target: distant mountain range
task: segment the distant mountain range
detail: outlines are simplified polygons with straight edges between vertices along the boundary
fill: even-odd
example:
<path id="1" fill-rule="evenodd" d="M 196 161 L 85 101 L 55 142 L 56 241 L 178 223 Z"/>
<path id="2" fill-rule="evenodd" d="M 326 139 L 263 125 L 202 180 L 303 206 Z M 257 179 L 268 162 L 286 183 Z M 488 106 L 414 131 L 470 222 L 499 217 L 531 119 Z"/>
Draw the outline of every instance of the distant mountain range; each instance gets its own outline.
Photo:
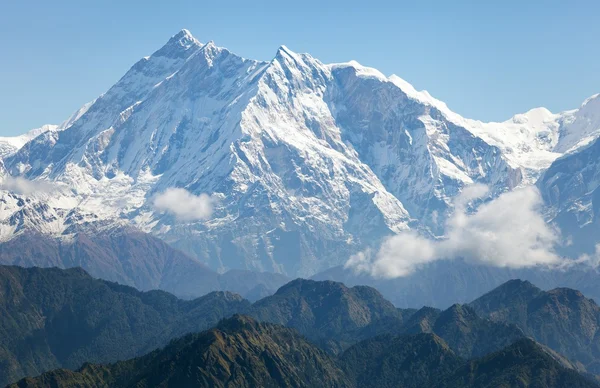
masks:
<path id="1" fill-rule="evenodd" d="M 290 279 L 281 274 L 255 272 L 244 270 L 231 270 L 222 274 L 218 274 L 196 259 L 176 249 L 152 235 L 126 228 L 89 234 L 78 233 L 69 239 L 58 238 L 37 233 L 23 233 L 0 245 L 0 264 L 8 265 L 69 268 L 74 267 L 81 267 L 94 277 L 132 286 L 143 291 L 159 289 L 164 290 L 184 298 L 195 298 L 213 291 L 229 290 L 240 294 L 249 299 L 256 300 L 273 293 Z"/>
<path id="2" fill-rule="evenodd" d="M 412 387 L 441 386 L 514 386 L 518 380 L 522 386 L 575 387 L 597 387 L 598 359 L 596 340 L 600 307 L 577 291 L 566 289 L 543 291 L 527 282 L 512 280 L 467 305 L 454 305 L 443 311 L 434 308 L 398 309 L 370 287 L 348 287 L 336 282 L 297 279 L 283 286 L 274 294 L 252 304 L 238 295 L 227 292 L 216 292 L 191 301 L 184 301 L 162 291 L 139 292 L 132 288 L 92 278 L 80 269 L 28 268 L 5 266 L 0 269 L 0 384 L 10 383 L 26 376 L 42 375 L 22 380 L 14 386 L 156 386 L 162 384 L 182 386 L 308 386 L 373 387 L 402 385 Z"/>
<path id="3" fill-rule="evenodd" d="M 308 277 L 345 263 L 352 254 L 379 245 L 382 238 L 410 229 L 431 237 L 445 237 L 446 220 L 464 187 L 478 182 L 491 188 L 486 201 L 513 189 L 537 184 L 545 201 L 544 214 L 548 222 L 557 222 L 567 240 L 561 252 L 573 258 L 594 253 L 598 240 L 595 198 L 598 184 L 595 152 L 600 131 L 600 96 L 592 96 L 577 109 L 555 114 L 539 107 L 501 123 L 485 123 L 463 118 L 426 92 L 419 92 L 398 76 L 387 76 L 354 62 L 327 65 L 307 54 L 298 54 L 283 46 L 266 62 L 242 58 L 212 42 L 201 43 L 184 29 L 153 54 L 140 60 L 111 88 L 60 125 L 41 128 L 20 137 L 0 139 L 2 189 L 0 193 L 0 239 L 10 242 L 29 232 L 43 233 L 62 247 L 80 243 L 79 233 L 103 242 L 107 231 L 127 227 L 158 237 L 220 274 L 231 269 L 276 272 L 291 277 Z M 100 262 L 85 267 L 97 276 L 143 287 L 158 287 L 197 296 L 194 289 L 174 290 L 179 278 L 169 278 L 159 270 L 136 267 L 117 272 L 113 268 L 91 271 L 105 264 Z M 172 259 L 155 257 L 161 263 Z"/>

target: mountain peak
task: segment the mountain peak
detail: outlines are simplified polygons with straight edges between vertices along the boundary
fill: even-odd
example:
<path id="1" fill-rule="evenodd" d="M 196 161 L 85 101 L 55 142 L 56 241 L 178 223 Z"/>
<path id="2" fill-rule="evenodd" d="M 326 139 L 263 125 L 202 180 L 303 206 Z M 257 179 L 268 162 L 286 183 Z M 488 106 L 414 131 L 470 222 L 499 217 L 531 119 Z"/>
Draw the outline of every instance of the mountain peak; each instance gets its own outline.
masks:
<path id="1" fill-rule="evenodd" d="M 444 107 L 424 92 L 417 92 L 400 78 L 388 77 L 355 61 L 328 66 L 306 53 L 297 54 L 282 44 L 271 63 L 245 59 L 209 42 L 202 45 L 184 28 L 152 56 L 137 62 L 119 81 L 73 122 L 71 129 L 46 135 L 20 148 L 5 146 L 10 156 L 3 159 L 7 173 L 77 188 L 69 193 L 52 194 L 52 209 L 42 206 L 29 216 L 16 199 L 3 212 L 2 236 L 7 239 L 27 227 L 57 235 L 70 232 L 77 225 L 127 223 L 168 240 L 218 270 L 249 268 L 286 273 L 292 276 L 310 276 L 332 266 L 340 265 L 351 256 L 379 243 L 384 236 L 414 227 L 442 236 L 445 223 L 437 214 L 450 214 L 452 199 L 466 183 L 477 182 L 489 185 L 493 194 L 509 190 L 521 182 L 520 162 L 533 166 L 532 178 L 553 156 L 545 145 L 555 141 L 517 128 L 476 127 L 482 123 L 463 122 L 441 109 L 447 118 L 422 101 Z M 186 187 L 196 194 L 218 195 L 220 203 L 211 219 L 191 223 L 156 209 L 154 195 L 175 187 Z M 236 258 L 227 259 L 224 236 L 240 230 L 240 239 L 235 238 Z M 185 241 L 183 229 L 194 228 L 193 241 Z M 116 192 L 108 182 L 120 183 Z M 83 214 L 77 221 L 70 211 Z M 260 244 L 248 243 L 261 235 Z M 405 95 L 415 95 L 416 102 Z"/>
<path id="2" fill-rule="evenodd" d="M 184 46 L 191 43 L 195 43 L 198 42 L 194 36 L 192 35 L 190 31 L 186 29 L 182 29 L 176 34 L 171 37 L 170 41 L 178 43 Z"/>
<path id="3" fill-rule="evenodd" d="M 278 49 L 274 59 L 277 60 L 277 59 L 290 60 L 290 59 L 295 62 L 299 61 L 298 60 L 298 54 L 289 49 L 286 45 L 281 45 Z"/>
<path id="4" fill-rule="evenodd" d="M 226 50 L 221 47 L 217 46 L 213 40 L 211 40 L 202 46 L 201 50 L 211 56 L 223 50 Z"/>
<path id="5" fill-rule="evenodd" d="M 290 55 L 294 55 L 295 53 L 286 46 L 285 45 L 281 45 L 278 49 L 278 53 L 280 52 L 285 53 Z"/>
<path id="6" fill-rule="evenodd" d="M 492 310 L 496 310 L 507 306 L 526 303 L 541 294 L 543 291 L 528 281 L 524 281 L 519 279 L 512 279 L 502 284 L 469 304 L 472 307 L 480 314 L 487 315 Z"/>
<path id="7" fill-rule="evenodd" d="M 543 129 L 545 128 L 544 124 L 549 123 L 555 121 L 558 116 L 546 108 L 542 107 L 537 107 L 539 108 L 534 108 L 524 113 L 518 114 L 513 116 L 508 122 L 518 124 L 529 124 L 532 128 L 537 129 Z"/>
<path id="8" fill-rule="evenodd" d="M 567 303 L 582 302 L 586 302 L 596 304 L 593 300 L 587 298 L 578 290 L 573 289 L 565 287 L 559 287 L 546 292 L 548 296 L 557 298 L 567 305 Z"/>
<path id="9" fill-rule="evenodd" d="M 591 103 L 596 103 L 594 102 L 600 103 L 600 93 L 592 95 L 588 98 L 582 103 L 582 107 L 583 107 Z"/>
<path id="10" fill-rule="evenodd" d="M 161 57 L 178 58 L 184 56 L 187 51 L 192 48 L 199 48 L 201 44 L 187 29 L 183 29 L 171 37 L 164 46 L 152 55 L 156 57 Z"/>
<path id="11" fill-rule="evenodd" d="M 177 37 L 182 38 L 184 37 L 194 39 L 194 38 L 190 31 L 184 28 L 183 28 L 175 35 L 172 37 Z"/>
<path id="12" fill-rule="evenodd" d="M 495 290 L 514 290 L 518 289 L 527 290 L 532 290 L 539 291 L 539 288 L 538 288 L 530 282 L 526 280 L 516 279 L 511 279 L 497 287 Z"/>
<path id="13" fill-rule="evenodd" d="M 282 295 L 288 293 L 293 290 L 300 292 L 313 292 L 317 289 L 330 291 L 335 290 L 347 290 L 348 288 L 342 283 L 328 280 L 322 281 L 317 281 L 309 279 L 297 278 L 284 285 L 277 290 L 276 295 Z"/>

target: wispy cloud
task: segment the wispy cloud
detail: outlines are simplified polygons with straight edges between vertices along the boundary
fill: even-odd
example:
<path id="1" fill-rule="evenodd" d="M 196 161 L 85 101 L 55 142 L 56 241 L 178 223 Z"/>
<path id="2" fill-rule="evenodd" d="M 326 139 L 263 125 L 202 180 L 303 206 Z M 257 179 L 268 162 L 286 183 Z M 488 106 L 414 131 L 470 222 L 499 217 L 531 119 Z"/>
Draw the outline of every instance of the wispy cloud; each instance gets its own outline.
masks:
<path id="1" fill-rule="evenodd" d="M 211 217 L 215 202 L 214 198 L 206 194 L 195 195 L 182 188 L 170 188 L 155 196 L 153 202 L 154 209 L 172 214 L 182 221 L 193 221 L 207 219 Z"/>
<path id="2" fill-rule="evenodd" d="M 483 197 L 489 192 L 485 185 L 474 185 L 464 189 L 454 202 L 455 210 L 446 222 L 446 235 L 444 239 L 436 240 L 427 239 L 413 232 L 405 232 L 386 239 L 377 251 L 368 250 L 352 256 L 346 263 L 346 268 L 351 268 L 358 272 L 368 273 L 374 276 L 391 278 L 405 276 L 426 264 L 436 260 L 462 258 L 470 262 L 486 264 L 494 266 L 517 268 L 559 264 L 562 260 L 554 249 L 560 242 L 560 233 L 545 222 L 539 211 L 542 201 L 538 190 L 534 187 L 529 187 L 502 194 L 496 199 L 481 205 L 472 213 L 467 212 L 467 206 L 472 201 Z"/>
<path id="3" fill-rule="evenodd" d="M 590 267 L 596 270 L 600 267 L 600 244 L 596 244 L 594 253 L 587 253 L 580 255 L 577 259 L 567 260 L 563 261 L 560 265 L 560 268 L 564 269 L 568 269 L 572 267 L 579 266 L 583 266 Z"/>
<path id="4" fill-rule="evenodd" d="M 28 195 L 44 193 L 49 193 L 56 190 L 56 187 L 51 183 L 43 181 L 35 180 L 35 181 L 26 179 L 21 177 L 17 177 L 7 176 L 0 184 L 0 189 L 12 192 L 17 194 L 24 195 Z"/>

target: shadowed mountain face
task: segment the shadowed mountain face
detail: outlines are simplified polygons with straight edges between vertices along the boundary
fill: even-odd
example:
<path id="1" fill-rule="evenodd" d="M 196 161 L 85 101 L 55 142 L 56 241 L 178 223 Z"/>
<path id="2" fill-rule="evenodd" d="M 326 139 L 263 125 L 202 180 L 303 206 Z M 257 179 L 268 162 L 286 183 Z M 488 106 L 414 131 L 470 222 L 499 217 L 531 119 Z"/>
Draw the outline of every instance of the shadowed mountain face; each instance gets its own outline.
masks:
<path id="1" fill-rule="evenodd" d="M 579 374 L 560 358 L 554 355 L 532 340 L 522 339 L 507 347 L 481 358 L 468 361 L 457 356 L 442 339 L 433 334 L 417 334 L 419 335 L 397 336 L 386 335 L 363 341 L 347 350 L 340 358 L 340 364 L 353 383 L 358 387 L 463 387 L 597 387 L 596 383 Z"/>
<path id="2" fill-rule="evenodd" d="M 516 326 L 500 322 L 494 322 L 479 317 L 474 310 L 467 306 L 455 305 L 445 311 L 441 312 L 435 321 L 431 331 L 445 340 L 448 345 L 453 349 L 455 353 L 465 358 L 469 358 L 478 357 L 500 349 L 511 344 L 517 340 L 524 337 L 523 332 Z"/>
<path id="3" fill-rule="evenodd" d="M 543 291 L 528 282 L 512 280 L 474 301 L 470 305 L 481 315 L 496 321 L 512 322 L 520 327 L 537 341 L 548 346 L 554 350 L 585 366 L 588 371 L 596 374 L 600 373 L 600 307 L 591 299 L 587 299 L 581 292 L 565 288 Z"/>
<path id="4" fill-rule="evenodd" d="M 524 337 L 523 331 L 515 325 L 493 321 L 479 317 L 470 306 L 456 304 L 444 311 L 428 307 L 424 307 L 410 315 L 401 326 L 389 327 L 379 332 L 398 334 L 432 333 L 443 339 L 456 354 L 464 358 L 472 358 L 481 356 L 503 348 Z"/>
<path id="5" fill-rule="evenodd" d="M 130 285 L 140 290 L 162 289 L 181 295 L 203 294 L 219 288 L 217 274 L 204 265 L 156 238 L 144 233 L 125 230 L 120 230 L 110 233 L 102 233 L 91 235 L 79 233 L 72 239 L 65 240 L 52 238 L 39 234 L 24 234 L 0 245 L 0 263 L 8 265 L 69 268 L 74 267 L 81 267 L 93 276 L 122 284 Z M 199 280 L 194 288 L 189 287 L 191 277 Z"/>
<path id="6" fill-rule="evenodd" d="M 467 387 L 490 388 L 503 387 L 568 387 L 577 388 L 598 387 L 596 383 L 582 376 L 575 371 L 564 367 L 538 344 L 529 339 L 522 339 L 509 347 L 476 360 L 470 361 L 449 375 L 437 378 L 431 386 L 442 387 L 454 387 L 458 388 Z"/>
<path id="7" fill-rule="evenodd" d="M 346 350 L 340 358 L 340 364 L 353 383 L 358 387 L 396 387 L 400 385 L 407 388 L 429 386 L 429 382 L 437 376 L 446 375 L 463 365 L 464 361 L 454 353 L 442 339 L 433 334 L 416 334 L 418 335 L 399 336 L 385 335 L 363 341 Z"/>
<path id="8" fill-rule="evenodd" d="M 37 378 L 24 380 L 14 385 L 21 387 L 70 386 L 74 385 L 124 387 L 142 386 L 151 387 L 161 386 L 184 387 L 351 387 L 348 379 L 327 354 L 305 340 L 293 330 L 276 325 L 259 323 L 248 317 L 235 316 L 221 322 L 213 329 L 197 334 L 192 334 L 172 342 L 166 347 L 140 358 L 110 365 L 85 365 L 76 372 L 60 370 L 47 373 Z"/>
<path id="9" fill-rule="evenodd" d="M 162 291 L 140 292 L 132 288 L 94 279 L 79 268 L 70 270 L 9 267 L 0 266 L 0 385 L 28 375 L 34 375 L 56 367 L 78 368 L 83 362 L 106 362 L 129 358 L 142 354 L 166 343 L 177 336 L 211 327 L 224 317 L 247 310 L 251 305 L 238 295 L 227 292 L 215 292 L 191 301 L 184 301 Z"/>

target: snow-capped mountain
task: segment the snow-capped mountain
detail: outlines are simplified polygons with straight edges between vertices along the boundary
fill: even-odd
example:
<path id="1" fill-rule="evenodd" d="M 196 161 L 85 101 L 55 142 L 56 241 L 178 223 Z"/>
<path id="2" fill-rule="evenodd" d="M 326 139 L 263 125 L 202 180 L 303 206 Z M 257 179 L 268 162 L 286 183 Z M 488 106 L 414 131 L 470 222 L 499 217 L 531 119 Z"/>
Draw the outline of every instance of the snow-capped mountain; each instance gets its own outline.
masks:
<path id="1" fill-rule="evenodd" d="M 523 184 L 533 184 L 549 166 L 558 158 L 567 153 L 574 152 L 597 138 L 600 134 L 600 99 L 598 94 L 591 97 L 584 101 L 580 108 L 557 113 L 553 113 L 543 107 L 532 109 L 526 113 L 518 114 L 503 122 L 493 122 L 487 123 L 475 120 L 467 119 L 451 111 L 444 102 L 438 100 L 429 95 L 426 91 L 418 92 L 409 84 L 395 76 L 389 77 L 400 85 L 412 97 L 424 103 L 438 108 L 450 121 L 467 129 L 490 144 L 500 148 L 504 156 L 511 166 L 520 169 L 523 175 Z"/>
<path id="2" fill-rule="evenodd" d="M 47 132 L 52 132 L 61 131 L 69 127 L 82 116 L 95 101 L 85 104 L 70 116 L 69 118 L 59 125 L 47 124 L 39 128 L 32 129 L 21 135 L 9 137 L 0 137 L 0 159 L 3 159 L 14 154 L 22 148 L 26 144 L 35 138 Z"/>
<path id="3" fill-rule="evenodd" d="M 0 157 L 3 158 L 14 154 L 26 144 L 33 139 L 41 134 L 51 131 L 55 131 L 60 127 L 57 125 L 52 125 L 48 124 L 41 127 L 33 129 L 29 131 L 24 134 L 18 136 L 8 137 L 0 137 Z"/>
<path id="4" fill-rule="evenodd" d="M 282 45 L 269 63 L 245 59 L 211 42 L 202 44 L 184 29 L 152 55 L 139 61 L 107 92 L 80 110 L 58 130 L 45 131 L 2 158 L 9 179 L 26 179 L 45 188 L 22 193 L 2 191 L 1 238 L 8 239 L 26 229 L 63 236 L 86 228 L 131 224 L 195 255 L 214 269 L 247 268 L 306 276 L 344 262 L 352 253 L 378 242 L 384 236 L 414 227 L 435 235 L 443 233 L 444 217 L 463 186 L 477 181 L 491 186 L 493 195 L 533 182 L 558 157 L 597 136 L 599 110 L 593 98 L 577 110 L 554 115 L 540 108 L 501 123 L 483 123 L 462 118 L 426 92 L 419 92 L 397 76 L 389 77 L 357 63 L 325 64 L 307 54 L 297 54 Z M 186 221 L 158 211 L 153 205 L 156 195 L 176 186 L 196 195 L 211 194 L 215 206 L 211 219 Z"/>
<path id="5" fill-rule="evenodd" d="M 570 241 L 565 248 L 565 253 L 572 256 L 583 253 L 599 255 L 597 246 L 600 242 L 600 175 L 600 141 L 596 132 L 600 126 L 600 95 L 593 98 L 586 101 L 579 114 L 575 115 L 572 123 L 578 127 L 596 128 L 596 131 L 587 130 L 583 132 L 584 136 L 578 142 L 581 146 L 555 161 L 544 173 L 537 184 L 547 204 L 548 219 L 557 224 Z M 597 109 L 592 109 L 595 104 Z"/>

